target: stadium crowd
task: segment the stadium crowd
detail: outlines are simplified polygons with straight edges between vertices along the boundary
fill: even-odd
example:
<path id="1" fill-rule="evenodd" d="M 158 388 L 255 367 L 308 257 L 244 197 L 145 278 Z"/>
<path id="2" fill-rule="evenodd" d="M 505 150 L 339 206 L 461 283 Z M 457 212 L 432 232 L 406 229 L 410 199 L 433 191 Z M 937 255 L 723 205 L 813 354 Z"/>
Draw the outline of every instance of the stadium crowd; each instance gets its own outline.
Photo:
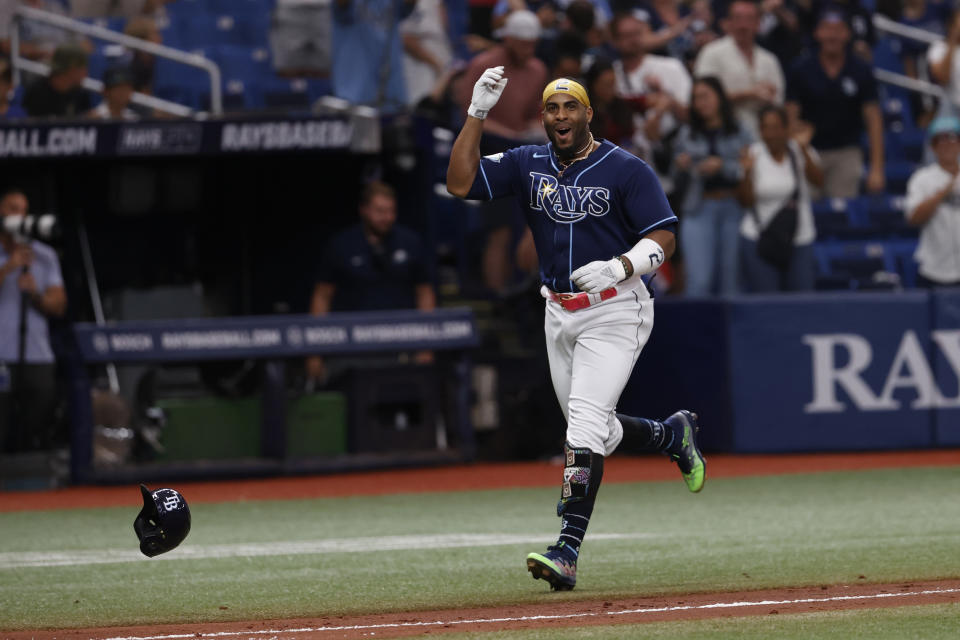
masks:
<path id="1" fill-rule="evenodd" d="M 874 220 L 886 220 L 883 269 L 898 276 L 895 286 L 960 280 L 960 274 L 921 262 L 931 253 L 919 250 L 920 270 L 902 256 L 927 222 L 902 208 L 910 174 L 935 157 L 923 132 L 931 122 L 950 116 L 960 100 L 960 22 L 949 0 L 622 0 L 332 0 L 326 1 L 244 0 L 21 0 L 4 3 L 0 15 L 0 51 L 9 55 L 12 10 L 20 4 L 111 26 L 135 37 L 209 55 L 225 67 L 224 85 L 235 109 L 305 107 L 325 95 L 377 108 L 385 115 L 411 114 L 453 131 L 462 123 L 474 82 L 486 68 L 503 65 L 511 81 L 485 125 L 484 151 L 491 154 L 522 142 L 546 140 L 540 123 L 540 91 L 550 77 L 570 77 L 584 82 L 593 98 L 593 132 L 635 153 L 656 169 L 681 220 L 681 250 L 659 285 L 691 296 L 820 288 L 883 288 L 892 285 L 865 272 L 876 265 L 876 251 L 823 241 L 876 240 Z M 202 103 L 210 98 L 170 90 L 154 57 L 71 37 L 66 31 L 27 20 L 21 26 L 21 54 L 51 64 L 51 75 L 12 89 L 9 61 L 0 61 L 0 118 L 64 116 L 130 120 L 160 114 L 130 101 L 135 92 Z M 501 292 L 536 265 L 529 257 L 529 242 L 510 204 L 483 204 L 485 233 L 481 278 L 488 291 Z M 878 67 L 944 86 L 944 100 L 878 84 L 874 72 Z M 240 43 L 271 68 L 272 78 L 232 80 L 228 69 Z M 943 38 L 931 44 L 876 33 L 873 12 Z M 760 257 L 774 226 L 792 231 L 792 245 L 781 240 L 779 264 Z M 268 90 L 280 78 L 304 101 L 280 99 Z M 104 80 L 102 97 L 93 96 L 80 85 L 88 74 Z M 950 127 L 940 122 L 939 135 L 950 135 Z M 195 35 L 210 17 L 208 34 Z M 833 269 L 840 262 L 852 271 Z"/>
<path id="2" fill-rule="evenodd" d="M 170 115 L 135 102 L 135 93 L 152 95 L 203 111 L 210 108 L 209 81 L 152 56 L 27 20 L 19 25 L 20 55 L 50 65 L 50 74 L 15 85 L 10 59 L 13 11 L 23 5 L 97 24 L 139 39 L 205 55 L 222 67 L 226 111 L 307 112 L 316 104 L 372 105 L 384 116 L 382 165 L 403 164 L 395 152 L 416 122 L 426 122 L 432 132 L 456 132 L 464 120 L 473 85 L 486 68 L 502 65 L 510 82 L 484 125 L 483 153 L 492 154 L 526 142 L 546 142 L 540 121 L 542 88 L 553 77 L 575 78 L 587 87 L 593 108 L 592 131 L 642 158 L 655 169 L 680 220 L 679 251 L 654 282 L 659 291 L 688 297 L 818 289 L 883 289 L 960 284 L 960 119 L 960 14 L 950 0 L 137 0 L 12 0 L 0 3 L 0 123 L 50 117 L 131 120 Z M 385 170 L 379 180 L 357 185 L 359 222 L 325 241 L 309 306 L 311 313 L 405 307 L 431 309 L 438 303 L 436 262 L 442 258 L 401 210 L 412 184 Z M 415 205 L 436 217 L 475 219 L 468 259 L 455 259 L 463 282 L 458 293 L 504 298 L 536 279 L 537 262 L 531 239 L 512 201 L 465 205 L 440 190 L 416 194 Z M 35 300 L 37 340 L 44 339 L 46 318 L 62 316 L 65 300 L 41 305 L 46 289 L 59 288 L 58 266 L 42 284 L 24 274 L 25 256 L 55 255 L 39 243 L 29 248 L 8 233 L 0 238 L 0 316 L 11 317 L 25 295 Z M 878 68 L 943 87 L 942 100 L 929 92 L 912 93 L 876 81 Z M 877 32 L 874 13 L 938 37 L 927 43 Z M 0 360 L 13 361 L 13 323 L 3 324 Z M 12 205 L 28 196 L 12 188 L 0 205 L 0 213 L 14 215 Z M 316 357 L 306 363 L 307 376 L 324 378 L 328 364 Z M 412 156 L 443 155 L 442 136 Z M 82 88 L 87 76 L 103 81 L 101 96 Z M 7 415 L 11 401 L 8 384 L 0 390 L 0 413 Z M 45 352 L 31 362 L 46 376 L 52 359 Z M 431 353 L 411 354 L 416 363 L 430 363 Z M 49 392 L 48 376 L 34 386 Z M 19 441 L 13 448 L 43 445 Z"/>

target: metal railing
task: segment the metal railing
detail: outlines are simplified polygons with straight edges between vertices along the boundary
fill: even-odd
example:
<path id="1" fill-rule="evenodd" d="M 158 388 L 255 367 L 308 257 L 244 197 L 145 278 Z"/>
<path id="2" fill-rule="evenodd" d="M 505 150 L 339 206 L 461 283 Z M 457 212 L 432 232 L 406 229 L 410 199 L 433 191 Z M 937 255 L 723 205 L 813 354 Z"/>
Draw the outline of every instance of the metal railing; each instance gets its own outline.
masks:
<path id="1" fill-rule="evenodd" d="M 114 43 L 200 69 L 208 73 L 210 77 L 210 112 L 215 115 L 221 115 L 223 111 L 222 102 L 221 73 L 218 65 L 205 57 L 150 42 L 108 29 L 30 7 L 20 6 L 15 11 L 11 25 L 11 64 L 15 86 L 20 83 L 20 70 L 46 76 L 50 73 L 49 65 L 20 57 L 20 24 L 27 20 L 54 26 L 72 32 Z M 193 108 L 142 93 L 133 93 L 132 102 L 139 105 L 180 116 L 190 116 L 196 113 Z M 103 84 L 100 80 L 88 77 L 83 80 L 83 87 L 92 91 L 102 92 Z"/>
<path id="2" fill-rule="evenodd" d="M 933 96 L 942 99 L 946 99 L 944 90 L 940 85 L 914 78 L 888 70 L 880 69 L 874 69 L 874 74 L 877 80 L 913 91 Z M 874 14 L 872 19 L 874 26 L 878 31 L 931 44 L 943 40 L 942 36 L 932 32 L 902 24 L 879 14 Z"/>

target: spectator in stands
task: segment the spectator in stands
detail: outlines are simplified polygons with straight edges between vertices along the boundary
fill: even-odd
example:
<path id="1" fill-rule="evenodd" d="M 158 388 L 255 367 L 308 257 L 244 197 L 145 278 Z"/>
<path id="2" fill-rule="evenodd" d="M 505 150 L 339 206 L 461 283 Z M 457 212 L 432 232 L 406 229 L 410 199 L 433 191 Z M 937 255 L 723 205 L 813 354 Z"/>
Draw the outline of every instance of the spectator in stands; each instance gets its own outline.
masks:
<path id="1" fill-rule="evenodd" d="M 424 311 L 434 310 L 436 303 L 426 251 L 416 232 L 396 224 L 396 197 L 393 188 L 381 182 L 372 182 L 363 189 L 359 205 L 360 222 L 337 235 L 328 244 L 323 253 L 310 308 L 313 315 L 322 315 L 332 311 L 365 311 L 415 308 Z M 320 358 L 310 358 L 307 363 L 307 374 L 313 378 L 322 378 L 324 371 Z M 428 360 L 429 356 L 420 355 L 419 360 Z"/>
<path id="2" fill-rule="evenodd" d="M 26 20 L 21 23 L 20 32 L 20 56 L 32 59 L 49 61 L 58 46 L 68 43 L 75 37 L 68 31 L 39 22 Z M 66 15 L 67 11 L 63 3 L 58 0 L 2 0 L 0 4 L 0 53 L 10 56 L 10 31 L 15 10 L 20 6 L 30 7 L 59 15 Z"/>
<path id="3" fill-rule="evenodd" d="M 564 77 L 576 79 L 583 77 L 583 61 L 587 46 L 582 37 L 574 31 L 564 31 L 559 34 L 554 43 L 554 50 L 552 56 L 550 78 Z"/>
<path id="4" fill-rule="evenodd" d="M 741 224 L 741 271 L 746 292 L 800 291 L 813 289 L 814 280 L 814 257 L 812 245 L 816 237 L 808 183 L 819 186 L 823 179 L 816 152 L 810 144 L 813 132 L 810 127 L 798 128 L 790 140 L 786 110 L 780 107 L 765 107 L 760 114 L 760 131 L 762 140 L 753 144 L 742 157 L 743 176 L 738 191 L 740 202 L 749 209 Z M 769 229 L 774 219 L 789 215 L 791 208 L 795 213 L 796 226 L 792 246 L 783 247 L 779 257 L 790 259 L 779 265 L 759 255 L 758 246 L 759 235 Z"/>
<path id="5" fill-rule="evenodd" d="M 536 14 L 543 29 L 550 29 L 556 26 L 558 19 L 558 12 L 559 6 L 557 0 L 495 0 L 492 11 L 491 24 L 495 30 L 503 27 L 509 14 L 515 11 L 527 10 Z"/>
<path id="6" fill-rule="evenodd" d="M 950 16 L 950 6 L 947 2 L 934 0 L 904 0 L 901 14 L 897 18 L 898 22 L 905 25 L 940 35 L 944 35 Z M 921 62 L 926 52 L 927 46 L 922 42 L 909 38 L 898 38 L 905 74 L 913 78 L 920 78 Z"/>
<path id="7" fill-rule="evenodd" d="M 550 77 L 562 77 L 579 78 L 584 65 L 588 66 L 596 54 L 595 48 L 604 43 L 603 32 L 595 26 L 595 17 L 593 7 L 585 0 L 578 0 L 568 6 L 550 38 L 541 37 L 535 55 L 551 69 Z"/>
<path id="8" fill-rule="evenodd" d="M 447 11 L 443 3 L 438 0 L 418 0 L 414 11 L 400 23 L 400 32 L 403 38 L 404 58 L 404 73 L 407 89 L 407 97 L 409 105 L 415 105 L 432 91 L 437 80 L 452 62 L 453 54 L 448 33 Z"/>
<path id="9" fill-rule="evenodd" d="M 703 47 L 717 39 L 719 35 L 715 29 L 715 21 L 713 9 L 709 0 L 694 0 L 690 6 L 690 22 L 686 33 L 682 41 L 682 59 L 692 75 L 696 59 Z"/>
<path id="10" fill-rule="evenodd" d="M 155 65 L 155 55 L 138 50 L 134 50 L 131 55 L 130 69 L 133 76 L 133 87 L 136 92 L 152 95 Z M 157 26 L 156 20 L 148 16 L 139 16 L 129 20 L 124 27 L 124 33 L 129 36 L 143 40 L 158 45 L 163 43 L 162 35 Z"/>
<path id="11" fill-rule="evenodd" d="M 0 223 L 0 363 L 6 363 L 10 385 L 0 389 L 0 451 L 5 443 L 15 451 L 48 447 L 52 441 L 56 400 L 55 357 L 50 345 L 48 319 L 63 316 L 67 303 L 58 257 L 52 248 L 41 242 L 13 234 Z M 28 214 L 29 203 L 24 192 L 16 188 L 8 190 L 0 196 L 0 220 Z M 26 304 L 24 359 L 20 364 L 21 304 Z"/>
<path id="12" fill-rule="evenodd" d="M 605 60 L 598 60 L 588 70 L 585 81 L 588 94 L 591 98 L 591 105 L 593 109 L 593 117 L 590 123 L 590 128 L 595 137 L 606 139 L 628 150 L 633 151 L 633 138 L 635 130 L 633 118 L 634 110 L 628 102 L 617 94 L 616 75 L 612 64 Z"/>
<path id="13" fill-rule="evenodd" d="M 914 256 L 918 264 L 918 283 L 922 286 L 960 286 L 960 186 L 957 179 L 960 169 L 960 120 L 954 116 L 941 116 L 932 121 L 928 134 L 937 161 L 917 170 L 909 180 L 904 210 L 908 223 L 921 228 L 918 246 Z"/>
<path id="14" fill-rule="evenodd" d="M 12 78 L 12 69 L 9 62 L 4 58 L 0 58 L 0 120 L 22 118 L 28 116 L 20 104 L 13 102 L 14 92 Z"/>
<path id="15" fill-rule="evenodd" d="M 87 74 L 87 52 L 77 45 L 61 45 L 54 53 L 51 63 L 50 76 L 38 79 L 26 89 L 23 101 L 24 108 L 30 117 L 79 117 L 89 112 L 92 106 L 89 94 L 82 87 L 82 83 Z"/>
<path id="16" fill-rule="evenodd" d="M 960 52 L 960 10 L 955 10 L 951 15 L 947 24 L 947 36 L 945 40 L 933 43 L 928 49 L 927 54 L 930 74 L 935 82 L 943 86 L 947 98 L 940 106 L 940 115 L 955 114 L 960 108 L 960 60 L 958 56 Z"/>
<path id="17" fill-rule="evenodd" d="M 493 9 L 499 0 L 467 0 L 469 14 L 468 23 L 468 33 L 464 38 L 464 42 L 467 48 L 473 52 L 484 50 L 492 37 L 493 17 Z"/>
<path id="18" fill-rule="evenodd" d="M 860 144 L 864 130 L 868 134 L 870 150 L 870 164 L 865 186 L 869 192 L 882 192 L 885 186 L 883 120 L 879 105 L 878 91 L 872 68 L 857 57 L 846 54 L 851 33 L 843 14 L 835 10 L 828 10 L 820 17 L 815 34 L 819 49 L 816 55 L 807 56 L 796 62 L 790 72 L 787 95 L 792 128 L 801 117 L 815 128 L 813 144 L 819 154 L 825 178 L 822 194 L 827 197 L 853 197 L 859 193 L 861 180 L 864 175 L 864 159 Z"/>
<path id="19" fill-rule="evenodd" d="M 714 77 L 703 77 L 693 83 L 689 124 L 682 127 L 674 144 L 676 184 L 684 187 L 680 235 L 685 266 L 687 295 L 699 297 L 716 293 L 728 295 L 739 291 L 739 240 L 742 210 L 737 198 L 737 190 L 742 173 L 741 156 L 754 139 L 737 120 L 719 80 Z"/>
<path id="20" fill-rule="evenodd" d="M 70 0 L 71 14 L 78 18 L 119 17 L 131 19 L 141 16 L 157 18 L 165 17 L 165 5 L 176 0 Z"/>
<path id="21" fill-rule="evenodd" d="M 727 29 L 728 35 L 704 46 L 699 55 L 694 67 L 696 76 L 715 76 L 720 79 L 728 97 L 735 107 L 735 114 L 752 134 L 757 134 L 758 112 L 766 106 L 782 104 L 784 95 L 784 77 L 779 63 L 773 54 L 756 45 L 755 41 L 759 26 L 759 7 L 749 0 L 733 0 L 728 7 Z"/>
<path id="22" fill-rule="evenodd" d="M 576 34 L 582 38 L 588 49 L 596 49 L 604 47 L 607 41 L 605 28 L 606 23 L 598 22 L 595 8 L 586 0 L 576 0 L 567 5 L 565 10 L 561 28 L 564 32 Z"/>
<path id="23" fill-rule="evenodd" d="M 639 112 L 636 124 L 641 135 L 636 137 L 635 144 L 641 156 L 651 161 L 656 146 L 686 119 L 691 86 L 691 80 L 684 65 L 678 59 L 650 54 L 645 46 L 650 34 L 649 14 L 643 10 L 626 14 L 618 14 L 611 25 L 614 44 L 621 58 L 613 63 L 617 81 L 618 94 L 636 105 Z"/>
<path id="24" fill-rule="evenodd" d="M 665 56 L 672 56 L 682 60 L 688 44 L 688 32 L 693 20 L 688 5 L 677 0 L 649 0 L 641 4 L 643 8 L 638 10 L 647 12 L 649 16 L 648 21 L 651 28 L 650 32 L 645 38 L 645 47 L 649 52 Z"/>
<path id="25" fill-rule="evenodd" d="M 594 27 L 601 32 L 607 28 L 614 15 L 610 2 L 607 0 L 556 0 L 557 5 L 566 15 L 570 16 L 569 10 L 576 5 L 580 5 L 584 7 L 588 4 L 592 7 L 594 14 Z"/>
<path id="26" fill-rule="evenodd" d="M 371 105 L 383 110 L 394 111 L 407 105 L 406 90 L 402 68 L 403 54 L 402 39 L 399 33 L 399 22 L 412 12 L 417 0 L 333 0 L 333 19 L 332 85 L 334 94 L 355 104 Z"/>
<path id="27" fill-rule="evenodd" d="M 873 48 L 876 43 L 876 35 L 872 19 L 871 12 L 864 7 L 860 0 L 803 0 L 795 3 L 795 10 L 800 21 L 803 32 L 809 36 L 813 36 L 820 16 L 827 10 L 839 10 L 847 16 L 852 35 L 852 41 L 850 46 L 854 54 L 867 63 L 872 63 L 873 53 Z"/>
<path id="28" fill-rule="evenodd" d="M 763 0 L 760 5 L 761 9 L 760 29 L 758 34 L 757 43 L 775 55 L 783 68 L 788 67 L 794 59 L 802 53 L 805 44 L 805 40 L 799 19 L 794 8 L 795 3 L 791 0 Z"/>
<path id="29" fill-rule="evenodd" d="M 510 79 L 496 107 L 484 121 L 484 132 L 509 139 L 542 139 L 542 129 L 540 125 L 541 93 L 548 80 L 546 66 L 533 55 L 542 28 L 536 15 L 529 11 L 523 10 L 510 13 L 503 28 L 497 34 L 502 38 L 502 44 L 474 57 L 459 82 L 458 92 L 459 102 L 465 110 L 470 103 L 473 87 L 485 69 L 498 66 L 505 66 L 504 75 Z"/>
<path id="30" fill-rule="evenodd" d="M 90 112 L 90 117 L 105 120 L 123 120 L 130 121 L 139 119 L 137 113 L 130 109 L 131 100 L 133 93 L 133 76 L 129 69 L 124 67 L 112 67 L 105 71 L 103 80 L 104 86 L 103 99 L 99 105 Z"/>

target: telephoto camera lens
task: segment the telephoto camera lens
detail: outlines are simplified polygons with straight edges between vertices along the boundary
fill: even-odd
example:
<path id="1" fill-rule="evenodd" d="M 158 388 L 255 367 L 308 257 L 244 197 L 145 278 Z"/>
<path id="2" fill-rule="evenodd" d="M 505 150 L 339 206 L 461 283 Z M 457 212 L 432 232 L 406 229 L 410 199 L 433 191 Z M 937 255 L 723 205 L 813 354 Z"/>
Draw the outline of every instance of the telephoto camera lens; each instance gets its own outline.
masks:
<path id="1" fill-rule="evenodd" d="M 19 239 L 37 238 L 43 240 L 53 239 L 59 232 L 59 227 L 55 215 L 49 214 L 36 216 L 30 215 L 23 215 L 7 216 L 3 218 L 4 229 Z"/>

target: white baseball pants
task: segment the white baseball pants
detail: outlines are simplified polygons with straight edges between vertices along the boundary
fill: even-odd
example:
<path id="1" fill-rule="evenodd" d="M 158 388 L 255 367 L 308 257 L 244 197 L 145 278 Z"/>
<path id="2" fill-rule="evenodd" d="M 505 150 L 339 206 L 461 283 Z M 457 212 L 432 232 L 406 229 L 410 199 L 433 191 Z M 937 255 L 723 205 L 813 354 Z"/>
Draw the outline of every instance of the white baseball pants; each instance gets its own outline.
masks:
<path id="1" fill-rule="evenodd" d="M 643 347 L 649 338 L 653 325 L 653 302 L 645 285 L 639 282 L 636 288 L 619 292 L 617 296 L 581 310 L 568 311 L 552 300 L 546 299 L 545 328 L 546 344 L 553 385 L 567 423 L 566 439 L 573 448 L 586 448 L 606 456 L 612 454 L 623 438 L 623 428 L 615 414 L 616 405 Z"/>

